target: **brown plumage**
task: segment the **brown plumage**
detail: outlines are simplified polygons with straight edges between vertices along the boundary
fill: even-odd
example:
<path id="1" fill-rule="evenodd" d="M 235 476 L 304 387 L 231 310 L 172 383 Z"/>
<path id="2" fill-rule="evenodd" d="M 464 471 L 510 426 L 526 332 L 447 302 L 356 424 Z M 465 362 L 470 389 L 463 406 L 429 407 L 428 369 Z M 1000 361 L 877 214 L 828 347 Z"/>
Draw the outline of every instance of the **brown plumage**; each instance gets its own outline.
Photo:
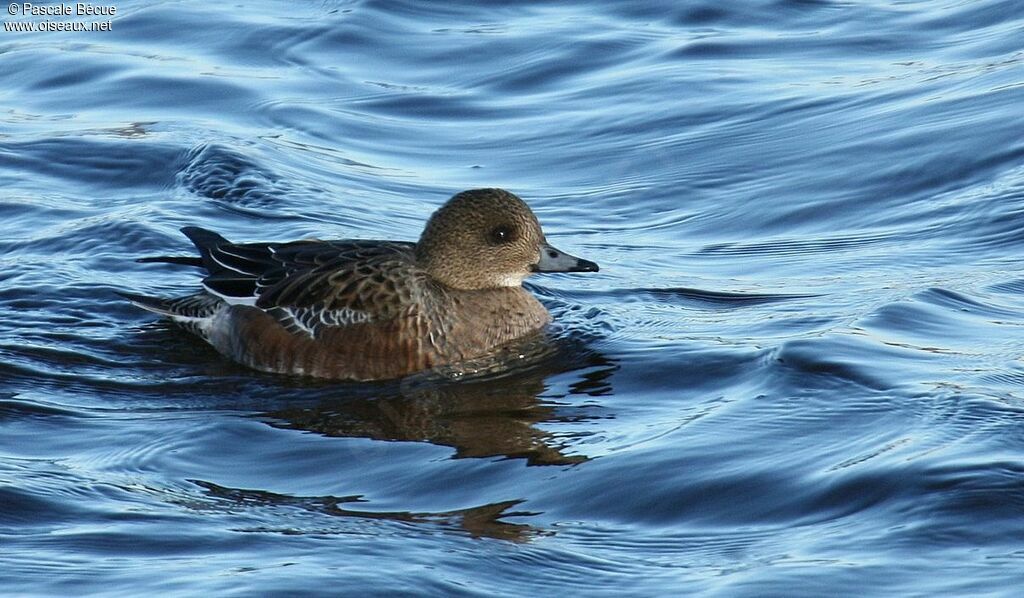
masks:
<path id="1" fill-rule="evenodd" d="M 199 250 L 201 258 L 146 258 L 155 261 L 203 266 L 208 272 L 202 293 L 170 301 L 125 293 L 136 305 L 167 316 L 204 338 L 222 354 L 258 370 L 340 379 L 375 380 L 399 377 L 430 368 L 477 358 L 543 327 L 551 319 L 544 307 L 520 284 L 533 271 L 597 271 L 597 264 L 565 254 L 547 244 L 536 217 L 519 197 L 499 189 L 478 189 L 457 194 L 430 218 L 418 243 L 362 240 L 235 244 L 210 231 L 192 227 L 182 229 Z"/>

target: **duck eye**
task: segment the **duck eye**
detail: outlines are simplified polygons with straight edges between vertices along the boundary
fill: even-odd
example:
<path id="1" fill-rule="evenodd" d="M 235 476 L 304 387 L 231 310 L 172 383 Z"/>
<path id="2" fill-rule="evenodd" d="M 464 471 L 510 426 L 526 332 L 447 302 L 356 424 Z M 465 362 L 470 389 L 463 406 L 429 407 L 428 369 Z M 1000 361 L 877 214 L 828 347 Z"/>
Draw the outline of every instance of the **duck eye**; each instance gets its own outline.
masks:
<path id="1" fill-rule="evenodd" d="M 492 229 L 489 236 L 492 244 L 497 245 L 511 243 L 514 239 L 514 232 L 512 228 L 506 225 L 502 225 Z"/>

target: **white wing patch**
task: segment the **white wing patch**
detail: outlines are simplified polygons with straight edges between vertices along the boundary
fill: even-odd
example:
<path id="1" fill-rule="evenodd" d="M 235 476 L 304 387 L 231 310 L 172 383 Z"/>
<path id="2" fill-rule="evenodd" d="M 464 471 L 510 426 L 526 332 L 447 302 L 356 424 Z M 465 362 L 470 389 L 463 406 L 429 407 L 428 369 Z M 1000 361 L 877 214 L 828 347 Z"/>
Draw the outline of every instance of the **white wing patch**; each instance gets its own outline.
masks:
<path id="1" fill-rule="evenodd" d="M 340 308 L 331 310 L 323 309 L 317 310 L 317 315 L 321 323 L 327 326 L 345 326 L 357 324 L 369 321 L 371 319 L 368 313 L 350 308 Z"/>
<path id="2" fill-rule="evenodd" d="M 304 335 L 312 338 L 316 337 L 317 330 L 327 327 L 342 327 L 370 321 L 370 316 L 365 312 L 348 308 L 328 309 L 318 306 L 313 307 L 273 307 L 266 311 L 276 318 L 286 330 L 294 334 Z"/>
<path id="3" fill-rule="evenodd" d="M 255 305 L 258 298 L 256 295 L 245 297 L 232 296 L 221 293 L 211 288 L 204 283 L 203 288 L 206 292 L 219 298 L 225 302 L 232 305 Z"/>

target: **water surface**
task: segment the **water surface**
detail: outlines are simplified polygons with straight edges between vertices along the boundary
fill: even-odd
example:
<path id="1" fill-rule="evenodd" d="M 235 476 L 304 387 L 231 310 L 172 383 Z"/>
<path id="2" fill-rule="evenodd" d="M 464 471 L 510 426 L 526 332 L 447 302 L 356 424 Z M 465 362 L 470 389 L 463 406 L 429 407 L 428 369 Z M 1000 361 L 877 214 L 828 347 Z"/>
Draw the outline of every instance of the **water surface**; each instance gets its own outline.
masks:
<path id="1" fill-rule="evenodd" d="M 0 589 L 6 594 L 291 594 L 822 596 L 826 595 L 1015 596 L 1024 582 L 1024 315 L 1024 17 L 1012 0 L 667 2 L 270 2 L 215 5 L 119 1 L 110 32 L 3 33 L 0 45 Z M 196 288 L 194 271 L 132 261 L 138 256 L 190 251 L 180 226 L 206 226 L 238 241 L 352 237 L 415 239 L 429 214 L 455 191 L 478 186 L 508 187 L 532 204 L 554 245 L 602 264 L 600 274 L 534 276 L 530 287 L 554 312 L 556 356 L 504 374 L 461 380 L 422 378 L 362 386 L 258 374 L 226 361 L 196 339 L 121 300 L 116 290 L 171 296 Z"/>

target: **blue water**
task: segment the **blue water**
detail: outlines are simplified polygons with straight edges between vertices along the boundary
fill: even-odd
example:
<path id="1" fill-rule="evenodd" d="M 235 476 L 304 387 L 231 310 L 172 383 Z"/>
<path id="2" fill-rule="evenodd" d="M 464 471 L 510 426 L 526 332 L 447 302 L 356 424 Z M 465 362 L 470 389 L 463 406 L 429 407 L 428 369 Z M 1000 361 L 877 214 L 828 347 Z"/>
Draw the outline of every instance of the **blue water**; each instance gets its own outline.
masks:
<path id="1" fill-rule="evenodd" d="M 3 32 L 0 38 L 0 593 L 7 595 L 385 595 L 1017 596 L 1024 579 L 1024 12 L 1017 0 L 862 1 L 811 0 L 579 2 L 116 2 L 111 32 Z M 414 380 L 360 386 L 258 374 L 226 361 L 195 338 L 125 303 L 115 290 L 170 296 L 197 288 L 190 269 L 132 262 L 138 256 L 190 252 L 179 226 L 208 226 L 239 242 L 348 237 L 416 239 L 426 217 L 453 192 L 478 186 L 505 186 L 530 202 L 556 246 L 601 264 L 600 274 L 534 276 L 531 287 L 556 315 L 554 356 L 526 369 L 464 381 Z"/>

